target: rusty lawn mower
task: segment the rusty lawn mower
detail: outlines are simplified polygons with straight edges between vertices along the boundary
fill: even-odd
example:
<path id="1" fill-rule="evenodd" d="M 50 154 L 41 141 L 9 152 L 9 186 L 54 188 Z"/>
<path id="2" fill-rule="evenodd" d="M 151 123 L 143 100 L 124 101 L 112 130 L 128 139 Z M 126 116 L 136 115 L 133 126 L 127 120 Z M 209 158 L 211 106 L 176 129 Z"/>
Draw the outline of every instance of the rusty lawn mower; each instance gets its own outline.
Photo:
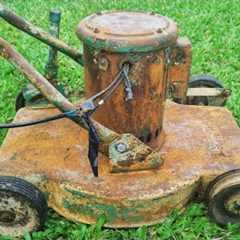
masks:
<path id="1" fill-rule="evenodd" d="M 51 26 L 49 34 L 28 22 L 4 6 L 0 3 L 0 16 L 7 22 L 50 46 L 49 57 L 44 76 L 38 72 L 6 41 L 0 37 L 0 54 L 22 72 L 32 82 L 20 93 L 16 103 L 17 113 L 14 122 L 0 125 L 1 128 L 10 128 L 0 150 L 0 233 L 15 236 L 21 236 L 25 230 L 34 231 L 42 227 L 47 210 L 47 205 L 68 219 L 94 225 L 100 215 L 104 215 L 106 219 L 105 227 L 126 228 L 159 223 L 175 208 L 184 208 L 196 193 L 199 199 L 206 200 L 210 214 L 216 222 L 223 225 L 229 223 L 240 223 L 240 131 L 231 113 L 223 106 L 230 94 L 215 78 L 205 75 L 190 78 L 191 56 L 191 44 L 189 40 L 178 36 L 177 26 L 171 19 L 154 13 L 117 11 L 100 12 L 83 19 L 79 24 L 76 32 L 84 47 L 83 55 L 77 50 L 69 46 L 58 38 L 61 12 L 55 10 L 50 13 Z M 85 85 L 85 98 L 77 103 L 71 103 L 57 84 L 57 52 L 65 54 L 84 67 Z"/>

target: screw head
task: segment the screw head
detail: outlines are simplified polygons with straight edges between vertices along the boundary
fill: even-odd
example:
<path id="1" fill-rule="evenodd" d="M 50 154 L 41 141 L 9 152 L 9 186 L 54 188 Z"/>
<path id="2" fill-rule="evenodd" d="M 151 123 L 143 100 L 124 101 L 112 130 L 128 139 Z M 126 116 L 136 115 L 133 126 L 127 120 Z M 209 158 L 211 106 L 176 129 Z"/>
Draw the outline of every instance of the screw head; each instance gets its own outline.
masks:
<path id="1" fill-rule="evenodd" d="M 127 148 L 126 144 L 122 143 L 119 143 L 115 145 L 116 149 L 119 153 L 123 153 L 127 151 Z"/>
<path id="2" fill-rule="evenodd" d="M 99 33 L 100 31 L 96 26 L 93 30 L 94 33 Z"/>
<path id="3" fill-rule="evenodd" d="M 109 63 L 107 59 L 103 57 L 99 59 L 99 68 L 102 70 L 106 71 L 108 69 Z"/>
<path id="4" fill-rule="evenodd" d="M 155 31 L 158 33 L 162 33 L 164 31 L 160 28 L 159 28 Z"/>

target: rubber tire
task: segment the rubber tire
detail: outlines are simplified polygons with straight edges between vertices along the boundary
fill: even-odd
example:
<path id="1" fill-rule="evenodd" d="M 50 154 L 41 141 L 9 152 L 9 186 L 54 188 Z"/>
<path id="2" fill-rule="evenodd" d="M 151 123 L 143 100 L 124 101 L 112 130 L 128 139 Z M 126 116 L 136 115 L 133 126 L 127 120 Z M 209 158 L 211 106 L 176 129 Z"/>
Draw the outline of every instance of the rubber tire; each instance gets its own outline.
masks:
<path id="1" fill-rule="evenodd" d="M 224 203 L 228 200 L 231 195 L 238 193 L 240 193 L 240 184 L 237 184 L 225 189 L 224 189 L 218 193 L 209 201 L 208 210 L 210 216 L 214 221 L 220 225 L 235 224 L 240 224 L 240 214 L 238 215 L 231 212 L 226 209 Z"/>
<path id="2" fill-rule="evenodd" d="M 220 175 L 219 175 L 212 180 L 208 185 L 208 186 L 205 192 L 205 201 L 208 203 L 210 199 L 210 194 L 211 190 L 214 186 L 214 185 L 218 183 L 218 181 L 219 181 L 232 175 L 232 174 L 239 173 L 240 175 L 240 169 L 238 168 L 239 169 L 234 169 L 226 172 Z"/>
<path id="3" fill-rule="evenodd" d="M 222 84 L 219 80 L 212 76 L 208 75 L 196 75 L 191 77 L 188 83 L 188 88 L 200 87 L 201 86 L 212 88 L 224 88 Z M 195 97 L 195 102 L 198 99 L 202 98 L 204 101 L 204 105 L 208 105 L 208 101 L 207 97 Z M 199 104 L 194 104 L 194 99 L 193 97 L 193 102 L 189 103 L 189 102 L 187 103 L 193 105 L 197 105 Z M 224 102 L 222 105 L 226 104 L 225 103 L 225 100 Z"/>
<path id="4" fill-rule="evenodd" d="M 20 195 L 30 203 L 33 208 L 35 208 L 38 214 L 39 220 L 40 222 L 38 231 L 39 230 L 41 229 L 46 219 L 48 207 L 47 206 L 47 202 L 44 195 L 43 194 L 37 187 L 23 179 L 11 176 L 0 176 L 0 190 L 12 192 Z"/>
<path id="5" fill-rule="evenodd" d="M 239 174 L 240 174 L 240 169 L 236 169 L 229 171 L 222 174 L 218 176 L 212 181 L 209 184 L 206 190 L 205 195 L 205 200 L 207 201 L 208 205 L 208 212 L 211 218 L 218 224 L 223 226 L 229 224 L 229 223 L 234 224 L 240 224 L 240 214 L 238 215 L 231 212 L 225 207 L 225 201 L 227 201 L 231 195 L 232 194 L 240 193 L 240 184 L 237 183 L 226 188 L 222 189 L 218 192 L 212 197 L 211 196 L 211 190 L 214 189 L 215 185 L 218 185 L 226 179 L 234 175 Z"/>
<path id="6" fill-rule="evenodd" d="M 218 88 L 223 88 L 223 86 L 220 81 L 215 78 L 215 77 L 208 75 L 196 75 L 191 77 L 188 83 L 188 87 L 198 87 L 199 85 L 203 85 L 207 87 Z"/>

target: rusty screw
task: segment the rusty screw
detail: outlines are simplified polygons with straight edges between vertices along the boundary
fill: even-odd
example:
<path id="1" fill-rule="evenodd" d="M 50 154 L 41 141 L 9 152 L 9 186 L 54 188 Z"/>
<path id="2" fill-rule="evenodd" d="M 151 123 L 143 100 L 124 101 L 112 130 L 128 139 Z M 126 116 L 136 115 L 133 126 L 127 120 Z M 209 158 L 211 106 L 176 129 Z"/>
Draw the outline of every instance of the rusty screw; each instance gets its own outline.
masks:
<path id="1" fill-rule="evenodd" d="M 97 28 L 94 28 L 93 31 L 95 33 L 99 33 L 101 31 Z"/>
<path id="2" fill-rule="evenodd" d="M 164 31 L 160 28 L 159 28 L 155 31 L 158 33 L 162 33 Z"/>
<path id="3" fill-rule="evenodd" d="M 115 145 L 116 149 L 119 153 L 123 153 L 127 151 L 127 148 L 126 144 L 122 143 L 119 143 Z"/>
<path id="4" fill-rule="evenodd" d="M 103 57 L 99 59 L 99 68 L 102 70 L 106 71 L 108 69 L 109 63 L 107 59 Z"/>

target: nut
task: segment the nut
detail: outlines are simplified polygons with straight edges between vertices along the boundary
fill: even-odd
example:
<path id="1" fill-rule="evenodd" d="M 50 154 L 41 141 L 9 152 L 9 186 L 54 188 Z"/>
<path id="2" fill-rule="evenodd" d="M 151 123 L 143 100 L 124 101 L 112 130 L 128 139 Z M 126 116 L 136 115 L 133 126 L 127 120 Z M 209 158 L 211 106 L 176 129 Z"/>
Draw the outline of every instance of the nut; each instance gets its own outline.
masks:
<path id="1" fill-rule="evenodd" d="M 122 143 L 117 143 L 115 146 L 116 150 L 120 153 L 122 153 L 126 152 L 128 148 L 127 148 L 126 144 Z"/>
<path id="2" fill-rule="evenodd" d="M 158 33 L 162 33 L 164 31 L 160 28 L 159 28 L 155 31 Z"/>
<path id="3" fill-rule="evenodd" d="M 99 60 L 99 69 L 104 70 L 102 71 L 106 71 L 108 68 L 109 64 L 108 60 L 104 57 L 101 57 Z"/>
<path id="4" fill-rule="evenodd" d="M 95 33 L 99 33 L 101 31 L 97 28 L 94 28 L 93 31 Z"/>

